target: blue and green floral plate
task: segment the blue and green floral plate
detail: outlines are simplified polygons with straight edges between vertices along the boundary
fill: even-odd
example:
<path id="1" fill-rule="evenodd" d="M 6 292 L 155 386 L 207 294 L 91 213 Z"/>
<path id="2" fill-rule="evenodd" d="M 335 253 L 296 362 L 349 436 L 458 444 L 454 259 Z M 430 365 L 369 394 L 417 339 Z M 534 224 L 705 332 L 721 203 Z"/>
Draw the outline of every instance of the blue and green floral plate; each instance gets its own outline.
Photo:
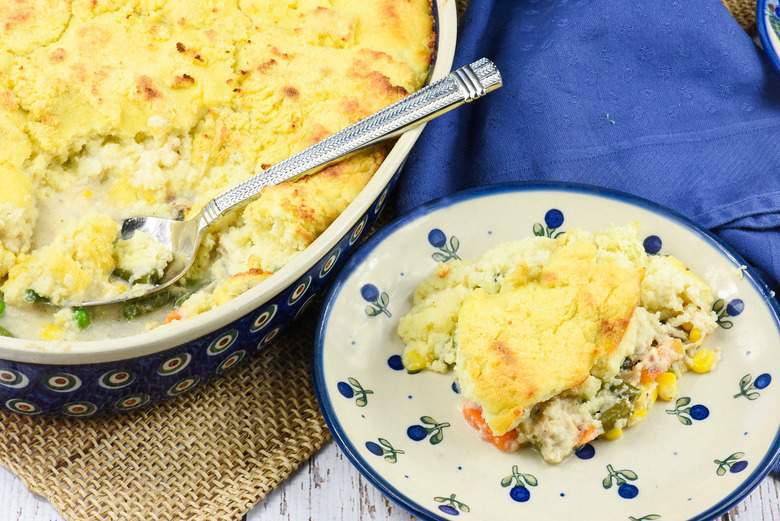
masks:
<path id="1" fill-rule="evenodd" d="M 775 68 L 780 72 L 780 0 L 757 0 L 757 25 L 762 47 L 767 54 Z"/>
<path id="2" fill-rule="evenodd" d="M 354 255 L 329 295 L 316 341 L 315 362 L 316 387 L 324 414 L 337 442 L 357 468 L 389 497 L 423 519 L 514 519 L 653 520 L 710 519 L 728 510 L 758 484 L 780 453 L 780 334 L 777 303 L 763 282 L 737 255 L 711 235 L 670 210 L 630 195 L 583 186 L 548 184 L 512 184 L 467 191 L 426 205 L 381 230 Z M 723 359 L 715 371 L 706 375 L 687 374 L 680 380 L 680 398 L 674 403 L 657 403 L 644 422 L 627 431 L 620 441 L 589 443 L 561 465 L 547 465 L 529 448 L 513 454 L 501 453 L 485 442 L 461 419 L 454 376 L 429 373 L 408 374 L 400 364 L 401 343 L 395 334 L 399 318 L 409 309 L 412 291 L 440 262 L 475 258 L 493 245 L 534 234 L 552 236 L 573 227 L 595 230 L 638 220 L 648 253 L 677 255 L 712 285 L 719 299 L 715 305 L 721 327 L 709 341 L 722 349 Z"/>

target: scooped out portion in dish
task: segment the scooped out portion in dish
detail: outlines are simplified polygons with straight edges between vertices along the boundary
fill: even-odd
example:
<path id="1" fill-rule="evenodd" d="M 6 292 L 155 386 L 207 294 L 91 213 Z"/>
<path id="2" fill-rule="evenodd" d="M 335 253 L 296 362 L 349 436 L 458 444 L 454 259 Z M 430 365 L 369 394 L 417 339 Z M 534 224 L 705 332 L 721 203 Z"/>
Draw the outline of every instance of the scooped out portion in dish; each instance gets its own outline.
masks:
<path id="1" fill-rule="evenodd" d="M 677 395 L 677 378 L 687 371 L 708 373 L 720 359 L 719 351 L 701 344 L 717 326 L 712 289 L 674 256 L 646 255 L 634 224 L 596 233 L 573 229 L 555 238 L 535 237 L 498 245 L 473 262 L 455 260 L 438 266 L 436 272 L 415 290 L 412 309 L 400 320 L 398 332 L 405 345 L 402 361 L 408 371 L 454 372 L 460 385 L 464 418 L 487 441 L 507 452 L 531 444 L 546 462 L 559 463 L 578 448 L 598 437 L 616 441 L 625 430 L 642 420 L 656 399 L 673 400 Z"/>
<path id="2" fill-rule="evenodd" d="M 26 0 L 11 3 L 0 11 L 0 267 L 0 332 L 24 338 L 87 340 L 128 335 L 207 311 L 266 279 L 314 241 L 356 197 L 388 154 L 387 145 L 371 148 L 305 178 L 266 189 L 260 198 L 224 219 L 203 241 L 194 267 L 180 283 L 164 293 L 124 305 L 93 309 L 56 309 L 64 304 L 116 297 L 157 282 L 171 256 L 148 236 L 117 242 L 120 220 L 134 216 L 191 218 L 216 195 L 414 91 L 426 82 L 435 40 L 431 0 L 309 0 L 293 2 L 266 0 L 186 1 L 96 1 L 50 2 Z"/>

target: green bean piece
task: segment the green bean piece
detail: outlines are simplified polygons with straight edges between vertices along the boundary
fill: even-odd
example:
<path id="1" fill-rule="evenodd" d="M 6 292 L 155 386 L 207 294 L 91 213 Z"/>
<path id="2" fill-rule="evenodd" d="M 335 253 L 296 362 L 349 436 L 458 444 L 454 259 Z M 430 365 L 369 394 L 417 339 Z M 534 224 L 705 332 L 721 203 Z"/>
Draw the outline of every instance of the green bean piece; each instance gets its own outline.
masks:
<path id="1" fill-rule="evenodd" d="M 116 277 L 129 282 L 132 276 L 132 274 L 130 271 L 122 269 L 117 267 L 113 270 L 112 275 Z"/>
<path id="2" fill-rule="evenodd" d="M 14 337 L 14 335 L 7 329 L 1 326 L 0 327 L 0 336 L 10 337 Z"/>
<path id="3" fill-rule="evenodd" d="M 612 429 L 619 420 L 626 419 L 630 416 L 632 409 L 629 402 L 627 400 L 623 399 L 602 413 L 600 419 L 602 423 L 604 431 L 606 432 Z"/>
<path id="4" fill-rule="evenodd" d="M 157 285 L 162 279 L 162 273 L 156 269 L 140 277 L 134 278 L 130 271 L 119 268 L 115 268 L 112 274 L 117 277 L 133 284 L 150 284 Z"/>
<path id="5" fill-rule="evenodd" d="M 6 306 L 5 302 L 1 296 L 0 297 L 0 316 L 1 318 L 4 314 Z"/>
<path id="6" fill-rule="evenodd" d="M 91 319 L 89 311 L 86 308 L 80 307 L 73 309 L 73 318 L 80 330 L 81 329 L 85 329 L 91 325 Z"/>
<path id="7" fill-rule="evenodd" d="M 122 314 L 128 320 L 133 320 L 141 316 L 149 313 L 173 302 L 176 299 L 174 293 L 169 290 L 164 290 L 141 298 L 124 303 L 122 307 Z"/>
<path id="8" fill-rule="evenodd" d="M 42 296 L 32 289 L 27 289 L 24 294 L 24 300 L 30 303 L 45 303 L 50 302 L 50 297 Z"/>

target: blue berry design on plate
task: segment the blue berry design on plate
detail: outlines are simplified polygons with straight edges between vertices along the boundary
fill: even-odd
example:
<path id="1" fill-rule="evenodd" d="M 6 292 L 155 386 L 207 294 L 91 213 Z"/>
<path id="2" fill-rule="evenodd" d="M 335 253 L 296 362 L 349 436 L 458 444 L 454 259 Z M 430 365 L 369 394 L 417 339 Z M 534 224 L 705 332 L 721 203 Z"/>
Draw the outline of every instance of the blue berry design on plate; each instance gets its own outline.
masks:
<path id="1" fill-rule="evenodd" d="M 400 371 L 404 369 L 403 363 L 402 359 L 400 355 L 393 355 L 388 358 L 387 363 L 390 368 L 396 371 Z"/>
<path id="2" fill-rule="evenodd" d="M 744 302 L 740 299 L 734 299 L 726 303 L 725 299 L 717 299 L 713 304 L 712 311 L 716 313 L 717 317 L 716 321 L 721 328 L 726 329 L 731 329 L 733 326 L 733 322 L 730 318 L 740 315 L 744 310 Z"/>
<path id="3" fill-rule="evenodd" d="M 429 441 L 433 446 L 442 442 L 444 438 L 444 429 L 449 427 L 452 425 L 447 422 L 443 422 L 439 423 L 430 416 L 423 416 L 419 418 L 423 425 L 416 424 L 408 427 L 407 430 L 407 434 L 409 438 L 415 441 L 421 441 L 430 436 Z"/>
<path id="4" fill-rule="evenodd" d="M 383 438 L 377 438 L 378 443 L 369 440 L 365 445 L 368 451 L 376 456 L 382 456 L 388 462 L 393 464 L 397 462 L 397 455 L 406 453 L 403 450 L 395 449 L 389 441 Z"/>
<path id="5" fill-rule="evenodd" d="M 457 381 L 453 381 L 451 385 L 451 387 L 452 391 L 456 394 L 460 394 L 460 387 Z"/>
<path id="6" fill-rule="evenodd" d="M 770 385 L 772 378 L 770 374 L 766 373 L 762 373 L 753 380 L 751 374 L 747 374 L 742 377 L 739 382 L 740 392 L 732 396 L 735 398 L 744 397 L 751 401 L 757 399 L 761 396 L 759 391 L 764 389 Z"/>
<path id="7" fill-rule="evenodd" d="M 428 242 L 439 251 L 433 253 L 432 256 L 433 260 L 440 262 L 447 262 L 451 260 L 460 260 L 461 258 L 457 253 L 460 246 L 459 239 L 453 235 L 449 237 L 449 243 L 446 235 L 441 229 L 435 228 L 428 233 Z"/>
<path id="8" fill-rule="evenodd" d="M 535 222 L 532 229 L 535 236 L 543 237 L 556 238 L 565 232 L 561 231 L 557 231 L 564 222 L 564 214 L 559 210 L 554 208 L 546 211 L 544 218 L 544 224 Z"/>
<path id="9" fill-rule="evenodd" d="M 468 505 L 456 499 L 456 494 L 452 494 L 447 497 L 437 496 L 432 499 L 437 503 L 441 503 L 438 507 L 439 510 L 444 513 L 455 517 L 461 513 L 468 513 L 470 509 Z"/>
<path id="10" fill-rule="evenodd" d="M 516 464 L 512 468 L 512 474 L 501 479 L 500 483 L 502 487 L 506 488 L 511 486 L 509 493 L 510 498 L 514 501 L 519 502 L 525 502 L 529 500 L 531 496 L 530 491 L 528 487 L 534 487 L 538 485 L 538 481 L 535 475 L 520 473 Z"/>
<path id="11" fill-rule="evenodd" d="M 716 473 L 718 476 L 722 476 L 729 472 L 734 473 L 738 473 L 744 470 L 748 466 L 748 462 L 742 458 L 746 455 L 742 452 L 735 452 L 722 460 L 716 459 L 712 461 L 717 465 L 716 469 Z"/>
<path id="12" fill-rule="evenodd" d="M 706 419 L 709 415 L 709 410 L 705 405 L 699 404 L 690 405 L 691 401 L 690 397 L 685 396 L 679 398 L 676 400 L 674 409 L 666 409 L 665 413 L 677 416 L 678 420 L 684 425 L 691 425 L 694 420 L 699 421 Z"/>
<path id="13" fill-rule="evenodd" d="M 615 470 L 611 464 L 606 465 L 608 475 L 602 481 L 602 485 L 604 489 L 610 489 L 613 485 L 617 485 L 617 491 L 619 496 L 625 499 L 631 499 L 635 497 L 639 494 L 639 490 L 637 486 L 628 482 L 637 480 L 638 476 L 635 472 L 629 469 Z"/>
<path id="14" fill-rule="evenodd" d="M 586 460 L 595 457 L 595 449 L 593 445 L 589 443 L 587 443 L 580 447 L 575 450 L 575 455 L 580 459 Z"/>
<path id="15" fill-rule="evenodd" d="M 362 298 L 369 303 L 365 309 L 366 316 L 373 317 L 380 314 L 384 314 L 388 317 L 393 317 L 389 309 L 389 295 L 385 292 L 380 290 L 373 284 L 364 284 L 360 289 L 360 293 Z"/>
<path id="16" fill-rule="evenodd" d="M 662 516 L 658 514 L 649 514 L 639 517 L 629 516 L 628 520 L 631 521 L 651 521 L 656 520 L 661 518 Z"/>
<path id="17" fill-rule="evenodd" d="M 643 242 L 643 247 L 646 253 L 650 255 L 654 255 L 660 252 L 662 245 L 662 240 L 659 236 L 655 235 L 650 235 L 645 238 Z"/>
<path id="18" fill-rule="evenodd" d="M 340 394 L 346 398 L 349 399 L 355 398 L 355 404 L 359 407 L 365 407 L 368 402 L 368 394 L 374 394 L 373 390 L 365 389 L 358 380 L 352 377 L 348 377 L 346 382 L 340 380 L 337 384 L 337 388 Z"/>

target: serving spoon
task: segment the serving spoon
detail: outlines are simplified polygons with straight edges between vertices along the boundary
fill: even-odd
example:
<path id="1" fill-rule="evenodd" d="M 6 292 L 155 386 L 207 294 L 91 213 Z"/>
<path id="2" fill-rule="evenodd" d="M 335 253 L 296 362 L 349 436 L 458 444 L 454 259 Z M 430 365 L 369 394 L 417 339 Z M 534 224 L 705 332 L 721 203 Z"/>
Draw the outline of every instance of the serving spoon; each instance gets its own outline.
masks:
<path id="1" fill-rule="evenodd" d="M 128 240 L 137 232 L 147 232 L 174 255 L 158 284 L 143 288 L 143 292 L 128 291 L 111 299 L 64 303 L 64 306 L 95 306 L 119 303 L 147 296 L 169 287 L 182 277 L 193 264 L 200 243 L 206 231 L 220 218 L 230 211 L 247 204 L 261 195 L 264 188 L 301 177 L 378 142 L 390 139 L 462 105 L 475 100 L 501 87 L 502 83 L 501 75 L 494 63 L 486 58 L 482 58 L 451 73 L 447 76 L 340 131 L 220 194 L 209 202 L 197 215 L 186 221 L 155 217 L 129 217 L 122 222 L 120 240 Z"/>

